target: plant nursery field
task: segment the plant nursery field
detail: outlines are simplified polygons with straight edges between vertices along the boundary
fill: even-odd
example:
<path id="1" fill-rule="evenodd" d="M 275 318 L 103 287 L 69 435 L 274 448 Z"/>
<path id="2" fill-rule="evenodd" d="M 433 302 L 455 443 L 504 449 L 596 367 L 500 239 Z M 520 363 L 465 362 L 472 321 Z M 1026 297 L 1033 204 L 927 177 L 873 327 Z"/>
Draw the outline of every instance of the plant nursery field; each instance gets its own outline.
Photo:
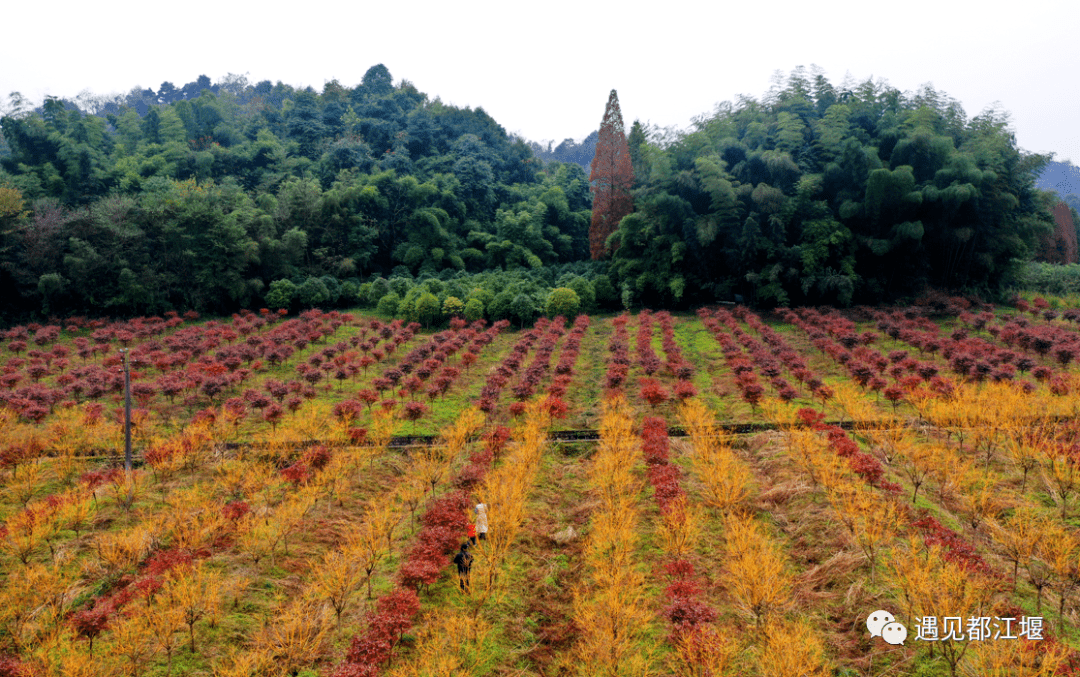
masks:
<path id="1" fill-rule="evenodd" d="M 190 315 L 108 321 L 79 319 L 0 330 L 0 676 L 332 675 L 338 677 L 449 675 L 637 676 L 1080 675 L 1080 310 L 1040 299 L 997 307 L 952 298 L 904 308 L 778 309 L 768 314 L 725 305 L 677 315 L 646 310 L 616 316 L 539 319 L 532 328 L 456 320 L 435 329 L 355 312 L 245 313 L 212 321 Z M 464 581 L 451 561 L 476 521 L 476 505 L 485 505 L 489 531 L 474 547 Z M 133 465 L 124 467 L 124 358 L 131 383 Z"/>

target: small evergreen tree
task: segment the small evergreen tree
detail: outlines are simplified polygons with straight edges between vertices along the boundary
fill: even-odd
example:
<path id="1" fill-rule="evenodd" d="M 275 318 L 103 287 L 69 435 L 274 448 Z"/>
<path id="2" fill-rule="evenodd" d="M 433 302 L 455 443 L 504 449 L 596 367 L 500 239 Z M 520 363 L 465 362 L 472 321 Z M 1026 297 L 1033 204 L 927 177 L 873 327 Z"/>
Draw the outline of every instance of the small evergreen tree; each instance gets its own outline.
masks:
<path id="1" fill-rule="evenodd" d="M 380 298 L 377 304 L 377 311 L 381 314 L 387 317 L 395 317 L 398 313 L 401 300 L 399 296 L 394 292 L 389 292 Z"/>
<path id="2" fill-rule="evenodd" d="M 476 298 L 470 298 L 466 303 L 464 307 L 464 319 L 471 322 L 484 318 L 484 307 L 482 302 Z"/>
<path id="3" fill-rule="evenodd" d="M 269 286 L 269 290 L 265 298 L 267 306 L 274 309 L 281 308 L 288 309 L 297 293 L 297 287 L 293 282 L 287 279 L 272 281 Z"/>
<path id="4" fill-rule="evenodd" d="M 551 317 L 559 315 L 569 318 L 574 317 L 579 311 L 581 304 L 578 294 L 572 289 L 565 287 L 560 287 L 552 290 L 548 297 L 545 310 L 547 315 Z"/>
<path id="5" fill-rule="evenodd" d="M 437 297 L 430 293 L 425 291 L 419 297 L 416 302 L 415 311 L 418 320 L 427 326 L 437 319 L 441 308 L 439 303 Z"/>
<path id="6" fill-rule="evenodd" d="M 465 309 L 465 305 L 457 296 L 448 296 L 443 302 L 442 311 L 444 316 L 451 317 L 461 316 Z"/>

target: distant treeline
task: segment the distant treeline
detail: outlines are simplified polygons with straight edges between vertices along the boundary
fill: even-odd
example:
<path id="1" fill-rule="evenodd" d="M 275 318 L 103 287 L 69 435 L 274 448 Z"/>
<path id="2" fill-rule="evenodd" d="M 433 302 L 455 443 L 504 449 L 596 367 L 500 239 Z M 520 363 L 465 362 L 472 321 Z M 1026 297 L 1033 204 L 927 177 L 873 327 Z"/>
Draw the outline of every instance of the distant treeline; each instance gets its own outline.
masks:
<path id="1" fill-rule="evenodd" d="M 392 77 L 380 64 L 352 88 L 330 81 L 321 92 L 231 76 L 214 85 L 205 77 L 181 87 L 137 88 L 123 97 L 80 96 L 76 103 L 51 98 L 36 112 L 12 98 L 0 123 L 0 289 L 0 313 L 7 317 L 35 314 L 139 314 L 191 309 L 211 313 L 286 302 L 292 306 L 380 302 L 392 292 L 408 314 L 408 292 L 422 286 L 440 301 L 481 299 L 483 316 L 521 319 L 545 309 L 552 289 L 576 281 L 581 307 L 614 308 L 632 305 L 683 307 L 741 296 L 757 304 L 875 302 L 917 293 L 928 286 L 994 295 L 1013 280 L 1017 261 L 1029 260 L 1051 228 L 1051 197 L 1035 189 L 1034 178 L 1048 159 L 1018 150 L 1005 115 L 991 109 L 969 120 L 956 102 L 928 88 L 910 95 L 871 81 L 840 88 L 799 68 L 761 99 L 741 99 L 699 119 L 691 130 L 676 134 L 635 124 L 628 136 L 636 179 L 635 210 L 612 237 L 616 250 L 610 260 L 587 264 L 591 198 L 585 170 L 597 137 L 545 147 L 512 137 L 483 110 L 449 106 Z M 507 291 L 493 309 L 487 306 L 513 285 L 519 311 L 506 311 Z"/>
<path id="2" fill-rule="evenodd" d="M 1038 177 L 1036 183 L 1037 187 L 1043 190 L 1054 191 L 1072 210 L 1080 210 L 1080 168 L 1068 162 L 1050 161 Z"/>
<path id="3" fill-rule="evenodd" d="M 529 142 L 529 146 L 535 156 L 546 163 L 553 161 L 578 164 L 587 174 L 590 170 L 590 166 L 594 156 L 598 138 L 598 132 L 594 131 L 579 144 L 569 137 L 556 146 L 550 141 L 545 145 L 535 142 Z"/>

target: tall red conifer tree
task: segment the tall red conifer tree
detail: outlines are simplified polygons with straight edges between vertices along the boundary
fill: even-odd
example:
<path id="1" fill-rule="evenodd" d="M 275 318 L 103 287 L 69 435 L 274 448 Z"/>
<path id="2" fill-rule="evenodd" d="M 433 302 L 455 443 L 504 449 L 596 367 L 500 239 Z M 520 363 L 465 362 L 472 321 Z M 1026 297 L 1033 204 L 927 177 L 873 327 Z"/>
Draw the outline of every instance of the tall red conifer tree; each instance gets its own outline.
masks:
<path id="1" fill-rule="evenodd" d="M 1065 264 L 1078 262 L 1078 256 L 1080 249 L 1077 238 L 1077 225 L 1073 220 L 1071 210 L 1066 203 L 1059 201 L 1052 210 L 1055 226 L 1054 231 L 1043 239 L 1036 259 L 1052 263 Z"/>
<path id="2" fill-rule="evenodd" d="M 593 198 L 592 216 L 589 234 L 591 258 L 595 260 L 603 258 L 610 254 L 605 244 L 607 237 L 616 230 L 622 218 L 633 211 L 633 204 L 630 192 L 634 178 L 629 149 L 616 91 L 612 89 L 610 93 L 602 123 L 598 133 L 595 155 L 591 165 L 590 181 Z"/>

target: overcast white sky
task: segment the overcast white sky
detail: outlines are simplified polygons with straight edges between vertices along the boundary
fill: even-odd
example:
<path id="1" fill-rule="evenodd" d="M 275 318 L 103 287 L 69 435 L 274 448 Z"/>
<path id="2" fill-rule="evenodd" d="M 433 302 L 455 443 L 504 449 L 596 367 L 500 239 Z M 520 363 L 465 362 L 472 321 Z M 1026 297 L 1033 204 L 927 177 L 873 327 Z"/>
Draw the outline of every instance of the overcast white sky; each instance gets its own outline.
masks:
<path id="1" fill-rule="evenodd" d="M 778 0 L 767 3 L 670 0 L 647 7 L 627 3 L 551 0 L 542 3 L 472 2 L 339 2 L 241 3 L 201 0 L 159 3 L 125 0 L 108 3 L 60 0 L 50 3 L 10 3 L 3 12 L 6 29 L 0 41 L 0 97 L 17 90 L 38 103 L 46 94 L 72 98 L 85 88 L 97 93 L 124 93 L 136 85 L 156 89 L 166 79 L 179 87 L 204 73 L 215 81 L 227 73 L 246 74 L 252 83 L 265 79 L 320 89 L 328 79 L 355 86 L 370 66 L 384 62 L 397 82 L 406 78 L 428 95 L 459 106 L 481 106 L 509 131 L 533 140 L 580 138 L 599 126 L 609 90 L 618 89 L 624 119 L 684 128 L 695 117 L 740 94 L 761 97 L 769 87 L 773 71 L 817 64 L 837 86 L 848 73 L 857 81 L 880 77 L 901 90 L 914 90 L 925 82 L 961 102 L 970 117 L 996 102 L 1010 113 L 1020 147 L 1080 163 L 1080 100 L 1076 79 L 1080 66 L 1080 4 L 1075 2 L 1015 3 L 1007 14 L 997 4 L 920 0 L 896 2 Z"/>

